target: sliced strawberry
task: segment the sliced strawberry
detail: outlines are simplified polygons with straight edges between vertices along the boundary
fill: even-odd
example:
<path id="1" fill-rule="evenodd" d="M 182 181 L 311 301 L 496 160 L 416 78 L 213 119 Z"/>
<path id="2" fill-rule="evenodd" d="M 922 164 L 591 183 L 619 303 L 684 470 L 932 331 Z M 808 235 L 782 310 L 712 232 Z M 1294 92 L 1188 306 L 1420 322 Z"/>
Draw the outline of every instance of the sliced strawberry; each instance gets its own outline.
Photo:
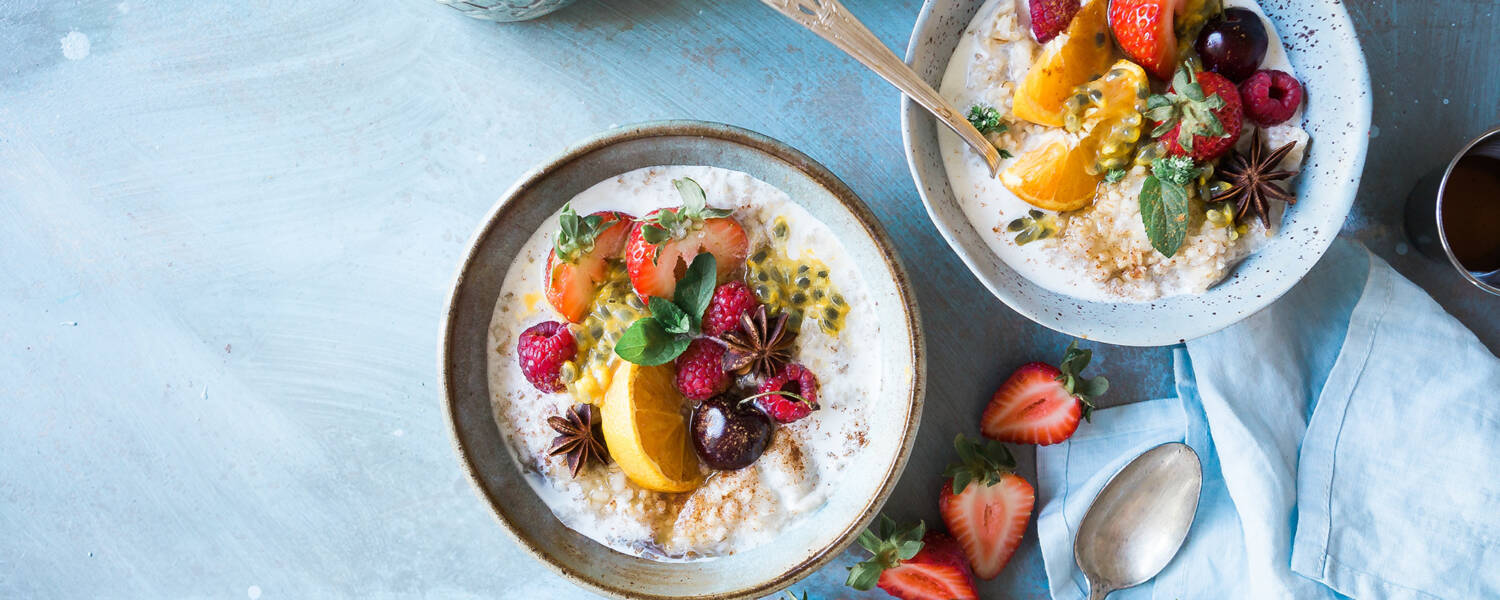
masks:
<path id="1" fill-rule="evenodd" d="M 1194 72 L 1183 66 L 1174 77 L 1173 83 L 1166 94 L 1153 96 L 1148 101 L 1147 119 L 1154 124 L 1152 135 L 1165 142 L 1168 155 L 1189 156 L 1198 162 L 1206 162 L 1226 154 L 1237 142 L 1243 126 L 1243 116 L 1241 98 L 1236 85 L 1223 76 L 1209 71 Z"/>
<path id="2" fill-rule="evenodd" d="M 546 296 L 550 304 L 567 320 L 574 323 L 581 322 L 588 313 L 599 288 L 606 276 L 608 260 L 620 259 L 634 218 L 628 214 L 610 211 L 597 212 L 582 219 L 566 208 L 561 220 L 576 219 L 565 226 L 547 259 L 547 275 Z M 559 260 L 559 248 L 572 261 Z M 596 216 L 601 218 L 597 221 L 589 220 Z"/>
<path id="3" fill-rule="evenodd" d="M 938 531 L 926 532 L 923 524 L 898 529 L 891 519 L 882 515 L 878 534 L 867 531 L 860 536 L 859 543 L 873 553 L 873 557 L 852 567 L 846 584 L 856 589 L 868 590 L 877 585 L 889 594 L 903 600 L 978 600 L 973 577 L 962 550 L 953 537 Z"/>
<path id="4" fill-rule="evenodd" d="M 1016 464 L 1009 452 L 1001 444 L 991 441 L 984 446 L 959 434 L 955 441 L 961 460 L 948 468 L 945 474 L 951 479 L 943 485 L 939 500 L 939 508 L 945 523 L 962 547 L 976 576 L 983 579 L 991 579 L 1000 573 L 1019 546 L 1034 507 L 1034 490 L 1030 484 L 1014 472 Z"/>
<path id="5" fill-rule="evenodd" d="M 1182 14 L 1186 4 L 1186 0 L 1110 0 L 1108 15 L 1111 29 L 1118 44 L 1130 59 L 1143 67 L 1151 74 L 1159 79 L 1169 80 L 1177 63 L 1178 44 L 1174 24 L 1176 17 Z"/>
<path id="6" fill-rule="evenodd" d="M 709 252 L 715 256 L 719 282 L 727 281 L 730 275 L 743 265 L 749 250 L 749 239 L 744 229 L 736 220 L 726 217 L 704 218 L 696 229 L 688 228 L 681 237 L 654 244 L 646 241 L 645 228 L 652 226 L 646 221 L 638 222 L 631 232 L 625 250 L 627 269 L 634 289 L 643 300 L 652 296 L 671 299 L 677 282 L 693 259 L 701 252 Z M 656 215 L 663 211 L 654 211 L 648 218 Z M 680 209 L 661 209 L 674 212 Z"/>
<path id="7" fill-rule="evenodd" d="M 1078 349 L 1075 341 L 1068 346 L 1059 368 L 1040 362 L 1029 363 L 1016 370 L 993 395 L 981 418 L 981 432 L 985 437 L 1003 442 L 1048 445 L 1058 443 L 1070 437 L 1079 425 L 1080 418 L 1088 419 L 1093 408 L 1091 399 L 1105 392 L 1108 386 L 1107 380 L 1102 377 L 1083 379 L 1078 374 L 1088 365 L 1092 351 Z"/>

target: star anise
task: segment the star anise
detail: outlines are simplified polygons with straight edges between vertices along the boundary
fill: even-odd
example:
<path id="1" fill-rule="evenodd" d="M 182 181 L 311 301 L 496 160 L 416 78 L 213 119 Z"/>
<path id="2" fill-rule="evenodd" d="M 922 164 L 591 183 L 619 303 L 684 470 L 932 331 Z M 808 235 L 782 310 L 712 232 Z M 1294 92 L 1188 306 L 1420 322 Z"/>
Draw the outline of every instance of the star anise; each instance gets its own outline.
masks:
<path id="1" fill-rule="evenodd" d="M 599 435 L 597 410 L 592 405 L 580 404 L 571 407 L 565 414 L 567 418 L 555 416 L 548 417 L 547 422 L 559 435 L 553 439 L 548 456 L 565 455 L 572 476 L 576 477 L 589 462 L 596 461 L 605 465 L 608 456 L 607 451 Z"/>
<path id="2" fill-rule="evenodd" d="M 727 348 L 724 359 L 725 369 L 743 375 L 753 372 L 764 377 L 771 377 L 790 361 L 794 336 L 787 328 L 788 314 L 782 311 L 772 320 L 768 315 L 766 307 L 762 305 L 752 314 L 748 312 L 740 314 L 740 328 L 724 333 L 720 339 Z"/>
<path id="3" fill-rule="evenodd" d="M 1279 165 L 1297 143 L 1293 141 L 1271 151 L 1264 143 L 1261 129 L 1257 128 L 1251 138 L 1248 152 L 1235 151 L 1221 163 L 1216 174 L 1230 187 L 1213 195 L 1213 202 L 1235 201 L 1235 219 L 1243 223 L 1250 214 L 1257 214 L 1262 224 L 1269 228 L 1269 200 L 1275 199 L 1294 205 L 1297 198 L 1275 182 L 1297 175 L 1296 171 L 1280 170 Z"/>

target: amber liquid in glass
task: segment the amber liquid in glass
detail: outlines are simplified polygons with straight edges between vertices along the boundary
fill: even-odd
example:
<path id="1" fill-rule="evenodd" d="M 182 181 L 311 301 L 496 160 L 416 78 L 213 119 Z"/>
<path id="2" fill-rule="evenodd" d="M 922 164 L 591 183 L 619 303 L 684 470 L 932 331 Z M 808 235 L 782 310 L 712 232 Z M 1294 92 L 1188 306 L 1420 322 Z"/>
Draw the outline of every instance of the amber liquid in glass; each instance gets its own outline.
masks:
<path id="1" fill-rule="evenodd" d="M 1500 161 L 1486 156 L 1466 156 L 1454 166 L 1445 186 L 1442 200 L 1443 230 L 1452 253 L 1468 271 L 1478 274 L 1489 273 L 1500 269 Z"/>

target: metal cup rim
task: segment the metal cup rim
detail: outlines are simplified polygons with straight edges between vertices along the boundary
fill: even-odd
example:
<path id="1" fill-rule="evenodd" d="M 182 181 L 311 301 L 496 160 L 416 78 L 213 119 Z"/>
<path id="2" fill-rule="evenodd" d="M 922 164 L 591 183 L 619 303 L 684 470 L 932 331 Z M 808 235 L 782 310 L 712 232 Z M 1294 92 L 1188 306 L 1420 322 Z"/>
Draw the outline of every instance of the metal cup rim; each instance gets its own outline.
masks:
<path id="1" fill-rule="evenodd" d="M 1468 282 L 1491 294 L 1500 295 L 1500 288 L 1481 280 L 1460 262 L 1451 249 L 1443 223 L 1443 206 L 1446 187 L 1450 177 L 1457 164 L 1464 158 L 1478 145 L 1500 134 L 1500 124 L 1471 139 L 1450 161 L 1444 170 L 1440 180 L 1435 201 L 1436 228 L 1440 245 L 1449 261 Z"/>

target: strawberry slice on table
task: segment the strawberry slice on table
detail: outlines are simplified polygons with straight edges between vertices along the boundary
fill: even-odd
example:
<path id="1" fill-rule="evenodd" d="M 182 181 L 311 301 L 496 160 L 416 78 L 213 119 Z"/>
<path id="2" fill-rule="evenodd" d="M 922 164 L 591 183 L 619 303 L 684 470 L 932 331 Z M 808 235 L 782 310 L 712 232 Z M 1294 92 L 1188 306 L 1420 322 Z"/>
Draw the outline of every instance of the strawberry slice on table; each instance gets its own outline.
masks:
<path id="1" fill-rule="evenodd" d="M 1009 451 L 998 442 L 990 441 L 983 445 L 960 434 L 954 441 L 960 460 L 947 468 L 944 474 L 950 480 L 944 483 L 939 500 L 940 513 L 948 529 L 959 542 L 976 576 L 982 579 L 992 579 L 1001 572 L 1019 546 L 1033 510 L 1035 496 L 1033 486 L 1014 472 L 1016 464 Z"/>
<path id="2" fill-rule="evenodd" d="M 888 517 L 881 515 L 877 533 L 867 530 L 859 536 L 859 544 L 874 554 L 871 558 L 851 567 L 846 584 L 858 590 L 868 590 L 877 586 L 892 596 L 904 600 L 978 600 L 971 570 L 962 549 L 951 535 L 937 531 L 926 531 L 923 523 L 901 528 Z"/>
<path id="3" fill-rule="evenodd" d="M 1218 73 L 1194 70 L 1184 64 L 1173 78 L 1172 85 L 1166 94 L 1150 96 L 1145 117 L 1156 126 L 1150 134 L 1166 143 L 1167 154 L 1175 156 L 1189 156 L 1198 162 L 1207 162 L 1225 154 L 1236 144 L 1243 127 L 1243 115 L 1241 99 L 1236 84 Z"/>
<path id="4" fill-rule="evenodd" d="M 1187 4 L 1186 0 L 1110 0 L 1108 20 L 1117 43 L 1130 59 L 1143 67 L 1151 74 L 1161 80 L 1170 80 L 1178 58 L 1177 36 L 1174 27 L 1176 17 L 1181 16 Z"/>
<path id="5" fill-rule="evenodd" d="M 1081 419 L 1089 419 L 1093 408 L 1092 398 L 1102 395 L 1108 389 L 1108 381 L 1102 376 L 1084 380 L 1079 374 L 1091 359 L 1091 351 L 1079 349 L 1075 340 L 1068 346 L 1059 367 L 1037 362 L 1029 363 L 1016 370 L 995 393 L 981 416 L 981 432 L 985 437 L 1002 442 L 1050 445 L 1064 441 L 1076 431 Z"/>
<path id="6" fill-rule="evenodd" d="M 690 263 L 700 252 L 712 253 L 716 260 L 718 281 L 722 282 L 743 265 L 749 251 L 749 238 L 740 223 L 729 217 L 731 210 L 706 207 L 706 196 L 700 185 L 689 177 L 672 181 L 683 198 L 683 206 L 654 211 L 635 224 L 626 242 L 625 255 L 628 275 L 637 294 L 644 300 L 650 297 L 672 298 L 678 281 Z"/>
<path id="7" fill-rule="evenodd" d="M 554 240 L 554 247 L 548 256 L 546 271 L 548 278 L 545 292 L 549 303 L 567 320 L 574 323 L 581 322 L 588 313 L 600 285 L 607 275 L 608 260 L 620 259 L 634 218 L 629 214 L 604 210 L 581 218 L 570 206 L 565 206 L 559 218 L 560 229 Z"/>

